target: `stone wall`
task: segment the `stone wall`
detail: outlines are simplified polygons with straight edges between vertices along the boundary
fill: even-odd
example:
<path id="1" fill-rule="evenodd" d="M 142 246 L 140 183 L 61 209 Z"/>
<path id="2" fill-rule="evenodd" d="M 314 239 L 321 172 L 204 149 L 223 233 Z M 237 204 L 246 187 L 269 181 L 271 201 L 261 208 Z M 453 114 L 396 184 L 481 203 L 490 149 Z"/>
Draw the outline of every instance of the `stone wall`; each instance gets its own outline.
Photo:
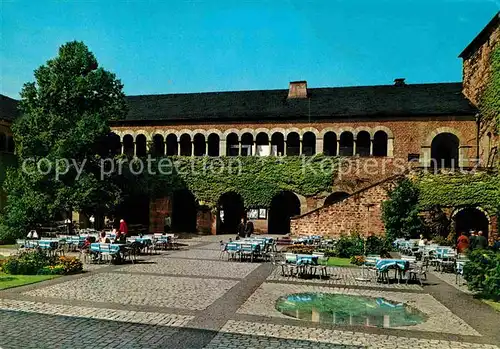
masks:
<path id="1" fill-rule="evenodd" d="M 496 26 L 492 31 L 488 39 L 483 42 L 479 47 L 468 56 L 464 57 L 463 64 L 463 90 L 466 97 L 477 106 L 479 104 L 481 92 L 484 90 L 488 81 L 491 71 L 490 59 L 492 50 L 500 44 L 500 27 Z"/>
<path id="2" fill-rule="evenodd" d="M 358 232 L 364 235 L 372 234 L 379 235 L 384 235 L 384 227 L 381 217 L 381 206 L 383 201 L 388 199 L 387 193 L 394 185 L 394 180 L 390 179 L 381 182 L 357 192 L 345 199 L 329 206 L 325 206 L 291 220 L 291 235 L 307 235 L 336 236 Z"/>

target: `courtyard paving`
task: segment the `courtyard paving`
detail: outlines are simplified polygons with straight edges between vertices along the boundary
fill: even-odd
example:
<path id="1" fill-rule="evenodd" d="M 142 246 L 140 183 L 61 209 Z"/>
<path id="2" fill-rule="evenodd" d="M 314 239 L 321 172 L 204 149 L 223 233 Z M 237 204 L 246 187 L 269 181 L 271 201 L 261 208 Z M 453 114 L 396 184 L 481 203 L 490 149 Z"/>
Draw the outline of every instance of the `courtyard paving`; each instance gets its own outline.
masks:
<path id="1" fill-rule="evenodd" d="M 269 263 L 238 263 L 219 259 L 219 235 L 180 240 L 183 245 L 180 250 L 163 252 L 158 255 L 146 256 L 136 265 L 90 266 L 85 274 L 64 277 L 37 284 L 0 291 L 0 348 L 208 348 L 212 349 L 245 348 L 386 348 L 411 349 L 500 348 L 499 314 L 457 286 L 449 276 L 431 274 L 425 287 L 413 284 L 383 284 L 355 281 L 362 271 L 355 268 L 332 268 L 328 280 L 299 280 L 284 277 Z M 380 328 L 320 323 L 289 318 L 275 310 L 276 299 L 288 293 L 317 292 L 378 297 L 408 304 L 426 315 L 426 321 L 418 325 L 392 328 Z"/>

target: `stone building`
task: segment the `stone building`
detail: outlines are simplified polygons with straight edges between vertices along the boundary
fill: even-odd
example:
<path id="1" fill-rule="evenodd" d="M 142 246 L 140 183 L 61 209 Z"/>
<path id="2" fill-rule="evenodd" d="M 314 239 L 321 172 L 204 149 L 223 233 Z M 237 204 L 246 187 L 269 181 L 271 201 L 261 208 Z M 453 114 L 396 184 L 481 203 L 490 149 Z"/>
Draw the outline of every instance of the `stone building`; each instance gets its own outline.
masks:
<path id="1" fill-rule="evenodd" d="M 382 234 L 384 230 L 380 217 L 381 203 L 385 200 L 393 178 L 401 167 L 438 168 L 488 166 L 497 149 L 493 132 L 481 133 L 481 118 L 475 103 L 489 73 L 487 56 L 498 43 L 498 14 L 461 54 L 464 61 L 464 83 L 411 84 L 399 77 L 391 85 L 351 87 L 310 88 L 305 81 L 290 82 L 288 89 L 249 91 L 128 96 L 129 112 L 126 119 L 112 123 L 115 151 L 133 157 L 143 157 L 150 153 L 161 156 L 217 157 L 222 156 L 311 156 L 322 153 L 328 156 L 339 156 L 364 168 L 369 163 L 376 168 L 375 173 L 355 171 L 340 179 L 333 179 L 329 191 L 307 196 L 287 191 L 277 194 L 269 207 L 258 207 L 259 215 L 255 220 L 257 230 L 263 232 L 336 234 L 356 231 Z M 150 232 L 162 231 L 164 214 L 171 214 L 174 231 L 197 231 L 214 234 L 234 230 L 234 226 L 229 229 L 222 224 L 221 212 L 238 220 L 248 206 L 237 192 L 229 191 L 219 198 L 216 212 L 205 210 L 194 194 L 185 189 L 166 197 L 135 197 L 123 206 L 122 214 L 129 222 L 148 225 Z M 10 149 L 8 124 L 16 114 L 12 99 L 1 97 L 1 116 L 5 118 L 5 150 Z M 494 230 L 495 220 L 488 218 L 488 230 Z"/>

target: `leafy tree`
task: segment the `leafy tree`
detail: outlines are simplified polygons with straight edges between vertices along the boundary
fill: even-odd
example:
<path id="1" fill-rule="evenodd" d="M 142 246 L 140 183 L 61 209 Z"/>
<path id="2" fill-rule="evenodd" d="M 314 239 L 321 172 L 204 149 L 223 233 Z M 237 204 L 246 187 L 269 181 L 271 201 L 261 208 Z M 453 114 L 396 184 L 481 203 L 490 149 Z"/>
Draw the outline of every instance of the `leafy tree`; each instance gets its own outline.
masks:
<path id="1" fill-rule="evenodd" d="M 404 237 L 417 237 L 423 230 L 423 225 L 419 215 L 418 203 L 419 197 L 419 190 L 410 179 L 402 179 L 399 183 L 393 190 L 389 192 L 389 199 L 382 204 L 382 219 L 385 225 L 386 234 L 387 238 L 391 241 L 397 238 Z"/>
<path id="2" fill-rule="evenodd" d="M 448 236 L 450 230 L 450 226 L 451 222 L 450 221 L 439 205 L 436 205 L 431 208 L 425 218 L 424 223 L 430 236 L 434 237 L 439 236 L 444 237 Z"/>
<path id="3" fill-rule="evenodd" d="M 110 154 L 105 146 L 110 133 L 109 120 L 122 118 L 126 115 L 127 109 L 121 82 L 113 74 L 99 67 L 96 59 L 83 42 L 68 42 L 60 47 L 58 56 L 35 70 L 35 82 L 26 83 L 22 89 L 20 106 L 21 116 L 12 126 L 19 164 L 17 170 L 9 171 L 4 186 L 8 196 L 3 224 L 7 226 L 10 236 L 22 234 L 36 223 L 42 223 L 52 219 L 59 213 L 73 209 L 91 213 L 102 212 L 115 204 L 120 196 L 120 190 L 111 176 L 101 180 L 101 159 Z"/>

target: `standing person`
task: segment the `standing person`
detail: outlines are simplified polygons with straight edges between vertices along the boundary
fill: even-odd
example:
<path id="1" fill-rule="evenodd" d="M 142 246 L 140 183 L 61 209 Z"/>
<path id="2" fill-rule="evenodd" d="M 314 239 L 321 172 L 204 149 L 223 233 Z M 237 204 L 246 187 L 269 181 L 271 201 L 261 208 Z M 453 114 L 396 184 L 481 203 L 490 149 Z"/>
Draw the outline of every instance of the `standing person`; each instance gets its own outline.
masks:
<path id="1" fill-rule="evenodd" d="M 246 223 L 244 219 L 245 218 L 241 218 L 241 220 L 239 224 L 238 223 L 237 232 L 237 239 L 244 238 L 245 238 L 246 234 Z"/>
<path id="2" fill-rule="evenodd" d="M 250 237 L 253 234 L 254 230 L 254 225 L 252 221 L 248 219 L 245 225 L 245 235 L 246 237 Z"/>
<path id="3" fill-rule="evenodd" d="M 171 218 L 169 214 L 170 213 L 166 213 L 164 220 L 164 234 L 168 234 L 171 230 Z"/>
<path id="4" fill-rule="evenodd" d="M 479 230 L 478 235 L 476 238 L 476 248 L 479 249 L 486 249 L 488 246 L 488 242 L 484 235 L 482 231 L 480 231 Z"/>
<path id="5" fill-rule="evenodd" d="M 129 235 L 128 234 L 128 228 L 126 223 L 123 218 L 120 221 L 119 232 L 125 236 Z"/>
<path id="6" fill-rule="evenodd" d="M 465 233 L 466 232 L 462 232 L 457 241 L 457 252 L 460 253 L 464 253 L 467 248 L 468 250 L 469 244 L 469 240 Z"/>
<path id="7" fill-rule="evenodd" d="M 421 233 L 420 238 L 418 244 L 419 247 L 425 247 L 426 243 L 426 240 L 425 240 L 423 235 Z"/>
<path id="8" fill-rule="evenodd" d="M 476 247 L 477 243 L 477 236 L 475 231 L 473 230 L 471 230 L 471 233 L 469 241 L 469 251 L 473 251 Z"/>

